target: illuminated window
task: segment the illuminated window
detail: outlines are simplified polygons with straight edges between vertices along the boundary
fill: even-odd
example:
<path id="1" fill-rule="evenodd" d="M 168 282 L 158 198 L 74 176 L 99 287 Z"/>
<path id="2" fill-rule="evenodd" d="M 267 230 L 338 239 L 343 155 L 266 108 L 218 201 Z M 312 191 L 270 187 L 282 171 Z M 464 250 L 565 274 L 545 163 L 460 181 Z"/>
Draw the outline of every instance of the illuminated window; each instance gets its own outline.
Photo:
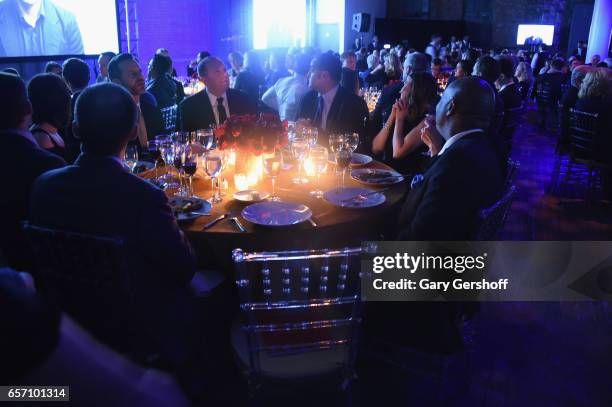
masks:
<path id="1" fill-rule="evenodd" d="M 255 49 L 274 48 L 297 46 L 304 46 L 306 35 L 306 0 L 253 0 L 253 43 Z"/>

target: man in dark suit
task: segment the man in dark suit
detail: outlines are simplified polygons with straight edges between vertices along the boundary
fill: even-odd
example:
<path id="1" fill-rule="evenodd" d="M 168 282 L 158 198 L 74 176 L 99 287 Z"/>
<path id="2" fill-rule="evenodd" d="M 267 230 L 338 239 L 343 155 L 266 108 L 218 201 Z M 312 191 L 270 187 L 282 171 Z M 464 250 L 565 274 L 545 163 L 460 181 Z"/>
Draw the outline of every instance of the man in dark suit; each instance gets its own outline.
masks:
<path id="1" fill-rule="evenodd" d="M 510 153 L 513 134 L 517 126 L 522 106 L 522 96 L 518 87 L 514 82 L 513 76 L 515 69 L 513 59 L 507 56 L 502 56 L 497 58 L 500 68 L 500 74 L 495 84 L 498 90 L 498 96 L 502 99 L 504 108 L 504 113 L 500 130 L 502 139 L 506 142 L 506 155 L 502 158 L 506 161 Z"/>
<path id="2" fill-rule="evenodd" d="M 204 59 L 198 64 L 198 75 L 207 87 L 203 90 L 183 100 L 179 106 L 178 127 L 184 131 L 193 131 L 223 124 L 230 115 L 256 114 L 257 102 L 244 92 L 229 88 L 229 77 L 225 66 L 219 58 L 210 56 Z"/>
<path id="3" fill-rule="evenodd" d="M 365 139 L 365 130 L 368 120 L 368 110 L 365 101 L 361 98 L 339 85 L 341 78 L 342 66 L 339 58 L 330 53 L 324 53 L 312 60 L 309 84 L 312 90 L 304 95 L 301 104 L 299 118 L 311 120 L 314 125 L 322 130 L 327 134 L 336 133 L 359 133 L 362 137 L 360 145 L 370 148 L 371 142 Z M 328 144 L 324 140 L 321 144 Z"/>
<path id="4" fill-rule="evenodd" d="M 39 147 L 28 129 L 32 108 L 27 96 L 27 91 L 24 82 L 17 76 L 6 73 L 0 73 L 0 139 L 0 149 L 3 153 L 3 157 L 0 161 L 0 171 L 6 175 L 3 184 L 4 191 L 0 196 L 0 258 L 4 255 L 6 262 L 18 269 L 29 269 L 28 257 L 25 253 L 26 244 L 20 231 L 19 222 L 28 218 L 28 205 L 32 183 L 41 174 L 49 170 L 64 166 L 65 162 L 59 157 Z"/>
<path id="5" fill-rule="evenodd" d="M 50 0 L 6 0 L 0 3 L 0 57 L 36 56 L 43 55 L 79 55 L 84 54 L 84 49 L 81 34 L 75 17 L 72 13 L 57 6 Z"/>
<path id="6" fill-rule="evenodd" d="M 131 54 L 124 53 L 116 56 L 111 60 L 108 66 L 109 77 L 110 81 L 122 86 L 130 92 L 141 113 L 139 122 L 137 142 L 139 147 L 146 151 L 149 140 L 153 140 L 158 135 L 167 133 L 162 116 L 161 112 L 158 107 L 146 101 L 142 96 L 146 92 L 144 76 L 138 63 Z"/>
<path id="7" fill-rule="evenodd" d="M 454 81 L 445 91 L 436 109 L 436 118 L 435 129 L 431 128 L 424 132 L 423 138 L 434 142 L 428 142 L 434 153 L 438 151 L 437 136 L 433 133 L 438 133 L 445 142 L 435 157 L 433 163 L 424 175 L 423 181 L 412 189 L 408 195 L 401 214 L 399 224 L 400 229 L 399 240 L 470 240 L 475 237 L 479 224 L 479 211 L 490 206 L 500 197 L 503 180 L 494 150 L 485 133 L 490 123 L 494 107 L 494 94 L 489 85 L 483 80 L 471 76 Z"/>

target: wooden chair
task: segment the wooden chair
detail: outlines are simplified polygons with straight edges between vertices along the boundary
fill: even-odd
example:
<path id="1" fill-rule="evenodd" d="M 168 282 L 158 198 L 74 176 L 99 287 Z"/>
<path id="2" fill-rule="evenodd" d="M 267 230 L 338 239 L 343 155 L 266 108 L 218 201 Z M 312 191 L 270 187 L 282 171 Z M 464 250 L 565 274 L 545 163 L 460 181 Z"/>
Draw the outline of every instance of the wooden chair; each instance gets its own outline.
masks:
<path id="1" fill-rule="evenodd" d="M 330 384 L 330 376 L 342 384 L 341 389 L 346 390 L 354 377 L 353 368 L 356 356 L 358 336 L 361 322 L 360 275 L 359 271 L 361 248 L 347 248 L 338 250 L 306 250 L 275 252 L 247 253 L 240 249 L 233 250 L 237 286 L 239 290 L 242 315 L 242 322 L 234 324 L 232 336 L 233 347 L 241 365 L 247 374 L 252 394 L 265 382 L 291 381 L 295 385 L 307 380 L 323 378 L 322 384 Z"/>

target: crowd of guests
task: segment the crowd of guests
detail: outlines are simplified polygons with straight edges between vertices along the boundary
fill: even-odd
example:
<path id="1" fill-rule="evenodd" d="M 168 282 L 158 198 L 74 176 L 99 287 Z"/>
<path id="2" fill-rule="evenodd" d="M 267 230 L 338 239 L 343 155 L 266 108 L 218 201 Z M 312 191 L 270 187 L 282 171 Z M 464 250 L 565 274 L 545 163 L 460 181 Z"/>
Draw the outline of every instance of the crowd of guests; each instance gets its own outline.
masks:
<path id="1" fill-rule="evenodd" d="M 92 86 L 88 64 L 74 57 L 61 64 L 51 63 L 26 84 L 15 71 L 0 73 L 0 143 L 4 156 L 0 168 L 6 175 L 5 193 L 0 200 L 0 256 L 7 265 L 24 272 L 36 270 L 19 223 L 26 220 L 38 226 L 125 239 L 129 268 L 139 283 L 132 294 L 138 299 L 125 313 L 137 334 L 138 345 L 118 332 L 109 332 L 110 324 L 81 315 L 78 322 L 114 349 L 124 353 L 146 342 L 193 400 L 212 395 L 231 382 L 219 367 L 232 361 L 203 351 L 223 348 L 225 338 L 206 330 L 209 309 L 194 301 L 191 290 L 196 270 L 193 250 L 175 219 L 163 191 L 128 171 L 122 161 L 123 153 L 130 142 L 145 150 L 150 139 L 169 131 L 162 118 L 161 109 L 177 105 L 176 129 L 190 131 L 221 125 L 231 115 L 277 112 L 282 120 L 306 120 L 321 130 L 320 143 L 326 144 L 326 134 L 359 132 L 362 151 L 373 155 L 405 174 L 423 173 L 412 184 L 387 238 L 406 240 L 473 240 L 479 227 L 479 211 L 492 205 L 503 196 L 510 137 L 508 117 L 536 95 L 539 83 L 546 83 L 553 89 L 565 115 L 570 107 L 606 116 L 609 124 L 612 92 L 610 70 L 594 60 L 586 66 L 580 54 L 567 61 L 541 52 L 531 56 L 522 50 L 485 53 L 471 47 L 468 37 L 442 45 L 442 38 L 435 35 L 423 53 L 400 44 L 388 50 L 382 49 L 376 37 L 367 47 L 356 42 L 356 50 L 338 54 L 310 49 L 291 49 L 285 54 L 271 53 L 264 67 L 260 52 L 230 53 L 226 60 L 202 51 L 191 68 L 206 88 L 186 98 L 182 83 L 178 81 L 168 51 L 160 48 L 151 60 L 146 79 L 138 60 L 130 54 L 103 53 L 98 60 L 98 76 Z M 54 333 L 44 354 L 31 360 L 29 367 L 40 366 L 49 355 L 59 351 L 60 316 L 41 315 Z M 28 292 L 24 278 L 13 271 L 0 273 L 0 290 Z M 370 113 L 358 90 L 372 85 L 383 89 L 375 109 Z M 429 332 L 419 345 L 456 346 L 457 339 Z M 111 352 L 94 343 L 81 357 L 86 359 L 99 352 Z M 159 385 L 182 402 L 174 381 Z M 448 77 L 446 89 L 440 89 L 437 79 L 441 74 Z M 8 309 L 24 309 L 29 306 L 16 299 Z M 16 382 L 24 371 L 15 370 L 10 379 Z M 25 344 L 10 343 L 26 354 Z M 141 389 L 134 389 L 134 398 L 143 397 Z M 569 81 L 570 86 L 562 93 L 561 86 Z M 384 326 L 376 330 L 384 336 Z"/>

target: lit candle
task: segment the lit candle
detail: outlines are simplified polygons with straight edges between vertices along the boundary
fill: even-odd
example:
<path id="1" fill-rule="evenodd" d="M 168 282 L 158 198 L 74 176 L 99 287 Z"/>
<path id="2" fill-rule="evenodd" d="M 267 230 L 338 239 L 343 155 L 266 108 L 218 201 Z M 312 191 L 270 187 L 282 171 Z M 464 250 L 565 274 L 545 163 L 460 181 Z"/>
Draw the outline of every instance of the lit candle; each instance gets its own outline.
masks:
<path id="1" fill-rule="evenodd" d="M 235 173 L 234 178 L 234 182 L 236 191 L 241 191 L 248 190 L 250 185 L 249 182 L 247 175 L 243 173 Z"/>
<path id="2" fill-rule="evenodd" d="M 310 158 L 306 158 L 304 161 L 303 166 L 304 164 L 304 170 L 307 176 L 312 177 L 316 176 L 316 170 L 313 162 Z"/>

